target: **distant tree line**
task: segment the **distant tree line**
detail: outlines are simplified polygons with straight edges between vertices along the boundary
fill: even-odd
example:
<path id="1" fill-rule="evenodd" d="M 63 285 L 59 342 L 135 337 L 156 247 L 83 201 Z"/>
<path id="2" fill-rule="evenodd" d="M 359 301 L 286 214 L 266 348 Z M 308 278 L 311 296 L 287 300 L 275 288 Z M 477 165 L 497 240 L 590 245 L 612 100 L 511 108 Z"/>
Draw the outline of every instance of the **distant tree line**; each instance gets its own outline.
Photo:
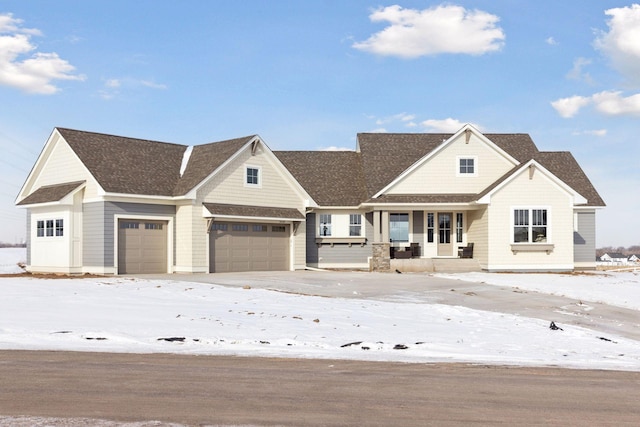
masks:
<path id="1" fill-rule="evenodd" d="M 0 248 L 24 248 L 26 247 L 26 243 L 13 244 L 0 242 Z"/>
<path id="2" fill-rule="evenodd" d="M 623 247 L 614 247 L 610 246 L 596 249 L 596 254 L 598 257 L 604 255 L 605 253 L 609 254 L 614 253 L 620 253 L 624 255 L 629 256 L 634 254 L 636 255 L 640 255 L 640 245 L 635 245 L 627 248 Z"/>

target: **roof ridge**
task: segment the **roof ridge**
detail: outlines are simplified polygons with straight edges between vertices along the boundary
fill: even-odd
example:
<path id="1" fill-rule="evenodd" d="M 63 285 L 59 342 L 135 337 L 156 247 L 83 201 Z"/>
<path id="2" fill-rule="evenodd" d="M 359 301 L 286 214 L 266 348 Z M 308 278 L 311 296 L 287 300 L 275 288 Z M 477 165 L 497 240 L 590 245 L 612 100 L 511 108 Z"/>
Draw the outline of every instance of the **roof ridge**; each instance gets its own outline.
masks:
<path id="1" fill-rule="evenodd" d="M 108 137 L 119 138 L 144 142 L 163 144 L 178 146 L 183 147 L 187 147 L 188 145 L 178 143 L 147 139 L 143 138 L 139 138 L 128 136 L 118 135 L 107 133 L 91 131 L 87 131 L 69 128 L 61 127 L 55 127 L 59 131 L 67 131 L 79 133 L 84 134 L 90 134 L 103 136 Z"/>

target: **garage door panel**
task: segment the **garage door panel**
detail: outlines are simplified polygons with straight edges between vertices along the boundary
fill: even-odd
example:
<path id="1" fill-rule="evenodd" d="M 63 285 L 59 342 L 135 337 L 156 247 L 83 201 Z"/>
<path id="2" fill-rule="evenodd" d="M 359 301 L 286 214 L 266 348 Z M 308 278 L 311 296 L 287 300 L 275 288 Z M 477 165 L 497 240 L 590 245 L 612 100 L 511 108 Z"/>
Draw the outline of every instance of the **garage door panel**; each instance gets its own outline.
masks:
<path id="1" fill-rule="evenodd" d="M 289 225 L 249 224 L 213 223 L 210 238 L 210 272 L 250 271 L 276 271 L 289 269 Z"/>
<path id="2" fill-rule="evenodd" d="M 165 273 L 167 270 L 167 256 L 168 252 L 167 245 L 167 221 L 120 220 L 118 224 L 118 274 L 160 273 Z"/>

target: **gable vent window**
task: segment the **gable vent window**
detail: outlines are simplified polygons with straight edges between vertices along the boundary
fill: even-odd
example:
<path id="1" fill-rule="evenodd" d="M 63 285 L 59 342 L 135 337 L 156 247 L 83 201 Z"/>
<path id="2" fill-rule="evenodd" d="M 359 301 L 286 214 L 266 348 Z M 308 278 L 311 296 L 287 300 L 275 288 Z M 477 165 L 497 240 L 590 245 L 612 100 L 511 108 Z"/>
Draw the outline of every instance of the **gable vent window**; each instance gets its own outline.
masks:
<path id="1" fill-rule="evenodd" d="M 477 176 L 477 159 L 474 157 L 458 157 L 457 160 L 458 160 L 457 175 L 460 176 Z"/>
<path id="2" fill-rule="evenodd" d="M 245 176 L 245 186 L 250 187 L 261 187 L 261 171 L 260 167 L 252 166 L 247 166 Z"/>

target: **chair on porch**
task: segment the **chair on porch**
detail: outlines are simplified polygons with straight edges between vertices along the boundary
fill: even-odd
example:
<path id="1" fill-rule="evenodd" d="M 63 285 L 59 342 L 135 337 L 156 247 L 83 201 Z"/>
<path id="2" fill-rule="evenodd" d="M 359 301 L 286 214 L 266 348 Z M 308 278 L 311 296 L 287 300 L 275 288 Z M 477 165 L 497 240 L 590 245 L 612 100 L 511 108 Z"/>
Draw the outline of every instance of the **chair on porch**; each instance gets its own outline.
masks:
<path id="1" fill-rule="evenodd" d="M 462 258 L 473 258 L 473 251 L 474 243 L 468 243 L 466 247 L 460 247 L 458 253 L 459 251 L 459 257 Z"/>

